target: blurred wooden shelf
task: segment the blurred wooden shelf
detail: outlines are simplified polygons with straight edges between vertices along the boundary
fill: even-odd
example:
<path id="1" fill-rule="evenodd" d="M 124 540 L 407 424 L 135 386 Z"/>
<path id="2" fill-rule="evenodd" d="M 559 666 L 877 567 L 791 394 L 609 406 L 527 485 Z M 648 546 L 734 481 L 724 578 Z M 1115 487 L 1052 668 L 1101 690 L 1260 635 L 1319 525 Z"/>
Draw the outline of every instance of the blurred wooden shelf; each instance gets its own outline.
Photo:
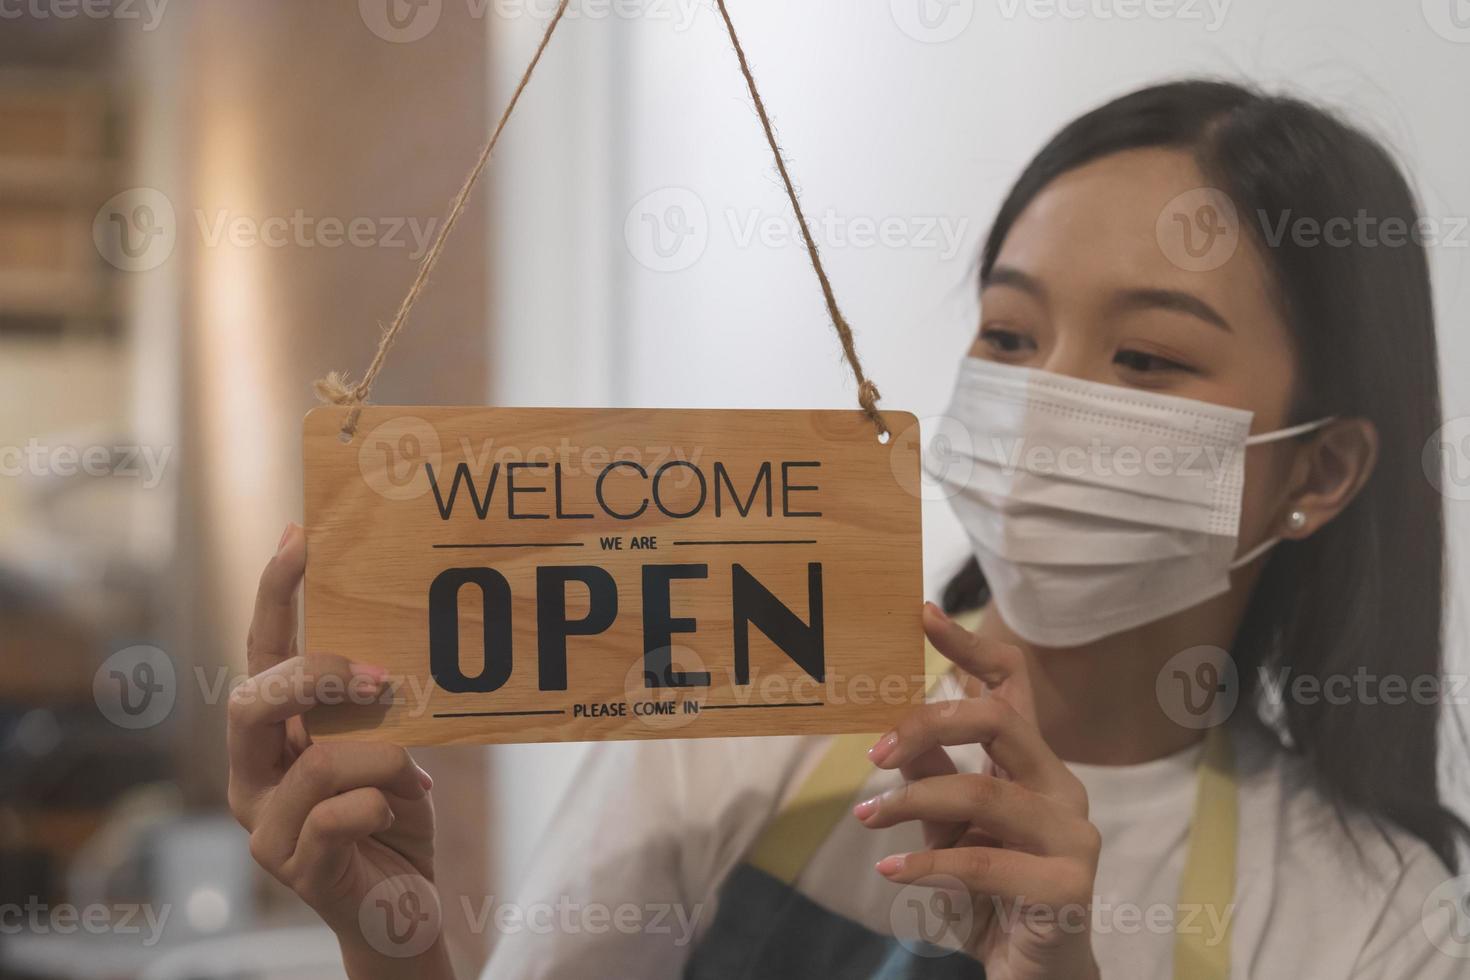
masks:
<path id="1" fill-rule="evenodd" d="M 0 200 L 11 199 L 26 201 L 70 201 L 95 198 L 99 205 L 119 183 L 119 166 L 114 162 L 103 159 L 58 159 L 0 156 Z"/>
<path id="2" fill-rule="evenodd" d="M 105 320 L 114 318 L 121 313 L 116 295 L 107 285 L 86 276 L 64 273 L 15 272 L 0 268 L 0 317 L 32 318 L 49 317 L 71 320 Z"/>
<path id="3" fill-rule="evenodd" d="M 103 77 L 73 71 L 0 73 L 0 221 L 0 335 L 62 333 L 116 323 L 119 313 L 121 285 L 117 271 L 107 264 L 93 240 L 93 227 L 99 207 L 122 188 L 116 157 L 113 99 Z"/>

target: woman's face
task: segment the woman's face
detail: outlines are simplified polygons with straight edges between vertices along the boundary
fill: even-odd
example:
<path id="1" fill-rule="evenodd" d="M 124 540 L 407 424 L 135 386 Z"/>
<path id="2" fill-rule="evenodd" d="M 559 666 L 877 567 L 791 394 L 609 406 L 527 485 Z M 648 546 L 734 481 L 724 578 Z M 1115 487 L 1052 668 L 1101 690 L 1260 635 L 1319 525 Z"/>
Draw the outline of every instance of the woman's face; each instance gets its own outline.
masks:
<path id="1" fill-rule="evenodd" d="M 1252 432 L 1263 432 L 1289 425 L 1296 361 L 1288 328 L 1273 298 L 1270 275 L 1253 241 L 1236 229 L 1237 248 L 1216 268 L 1194 272 L 1169 258 L 1176 243 L 1158 230 L 1174 220 L 1175 198 L 1210 187 L 1188 153 L 1163 148 L 1120 152 L 1062 175 L 1041 191 L 1015 221 L 982 288 L 980 330 L 969 352 L 973 356 L 1098 382 L 1174 395 L 1253 411 Z M 1289 443 L 1255 447 L 1248 451 L 1240 538 L 1243 550 L 1279 531 L 1291 453 Z"/>

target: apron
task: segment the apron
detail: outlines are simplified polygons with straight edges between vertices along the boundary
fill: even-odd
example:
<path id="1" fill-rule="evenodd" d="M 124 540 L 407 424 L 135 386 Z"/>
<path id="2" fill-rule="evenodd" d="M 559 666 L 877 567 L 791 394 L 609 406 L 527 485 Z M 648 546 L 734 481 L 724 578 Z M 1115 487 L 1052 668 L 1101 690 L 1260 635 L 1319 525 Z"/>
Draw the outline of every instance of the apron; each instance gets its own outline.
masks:
<path id="1" fill-rule="evenodd" d="M 847 815 L 874 768 L 865 753 L 879 734 L 835 735 L 818 764 L 723 883 L 715 919 L 692 952 L 684 973 L 685 980 L 760 980 L 783 977 L 818 978 L 822 980 L 984 980 L 984 966 L 962 951 L 947 952 L 913 941 L 905 943 L 824 908 L 801 893 L 794 883 L 833 827 Z M 1209 731 L 1199 771 L 1196 804 L 1176 909 L 1229 908 L 1234 898 L 1238 812 L 1233 746 L 1224 726 Z M 1193 929 L 1175 934 L 1174 980 L 1228 980 L 1230 973 L 1230 916 L 1223 936 L 1212 944 L 1202 930 Z M 926 667 L 931 687 L 952 665 L 926 641 Z"/>

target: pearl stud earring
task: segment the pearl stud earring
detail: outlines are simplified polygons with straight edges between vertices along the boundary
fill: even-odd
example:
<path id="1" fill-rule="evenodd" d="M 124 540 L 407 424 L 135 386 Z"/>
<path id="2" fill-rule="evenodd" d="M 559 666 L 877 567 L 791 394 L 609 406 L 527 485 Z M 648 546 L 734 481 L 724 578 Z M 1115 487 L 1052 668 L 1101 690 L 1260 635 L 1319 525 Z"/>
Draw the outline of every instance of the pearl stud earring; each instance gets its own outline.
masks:
<path id="1" fill-rule="evenodd" d="M 1307 523 L 1307 516 L 1304 511 L 1297 509 L 1293 509 L 1288 516 L 1287 523 L 1290 530 L 1299 531 L 1303 529 Z"/>

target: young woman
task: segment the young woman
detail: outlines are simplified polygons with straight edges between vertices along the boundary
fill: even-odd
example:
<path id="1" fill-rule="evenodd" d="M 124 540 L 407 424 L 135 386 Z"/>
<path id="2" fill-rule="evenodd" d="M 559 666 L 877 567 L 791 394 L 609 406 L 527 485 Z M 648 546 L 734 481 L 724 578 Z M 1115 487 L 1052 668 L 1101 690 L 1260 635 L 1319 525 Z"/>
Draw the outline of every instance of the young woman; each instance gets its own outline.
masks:
<path id="1" fill-rule="evenodd" d="M 982 318 L 948 413 L 971 441 L 943 475 L 977 556 L 923 615 L 931 645 L 956 665 L 921 706 L 878 740 L 803 738 L 612 743 L 595 746 L 542 843 L 514 926 L 502 929 L 489 977 L 990 977 L 994 980 L 1121 978 L 1450 978 L 1470 973 L 1446 891 L 1466 827 L 1442 805 L 1436 782 L 1444 552 L 1441 503 L 1420 457 L 1440 421 L 1430 285 L 1411 192 L 1391 158 L 1372 140 L 1318 107 L 1204 80 L 1147 88 L 1090 112 L 1061 131 L 1028 166 L 1000 209 L 980 266 Z M 246 695 L 231 706 L 231 802 L 263 863 L 337 930 L 353 977 L 449 975 L 441 943 L 397 960 L 359 926 L 363 900 L 386 879 L 433 875 L 430 779 L 399 749 L 385 745 L 306 745 L 298 717 L 324 677 L 376 690 L 382 671 L 327 656 L 295 657 L 293 596 L 305 562 L 302 533 L 290 528 L 263 578 L 249 650 L 254 677 L 291 677 L 304 703 L 270 706 Z M 1195 722 L 1197 704 L 1214 702 L 1213 723 Z M 1080 469 L 1056 465 L 1081 448 Z"/>

